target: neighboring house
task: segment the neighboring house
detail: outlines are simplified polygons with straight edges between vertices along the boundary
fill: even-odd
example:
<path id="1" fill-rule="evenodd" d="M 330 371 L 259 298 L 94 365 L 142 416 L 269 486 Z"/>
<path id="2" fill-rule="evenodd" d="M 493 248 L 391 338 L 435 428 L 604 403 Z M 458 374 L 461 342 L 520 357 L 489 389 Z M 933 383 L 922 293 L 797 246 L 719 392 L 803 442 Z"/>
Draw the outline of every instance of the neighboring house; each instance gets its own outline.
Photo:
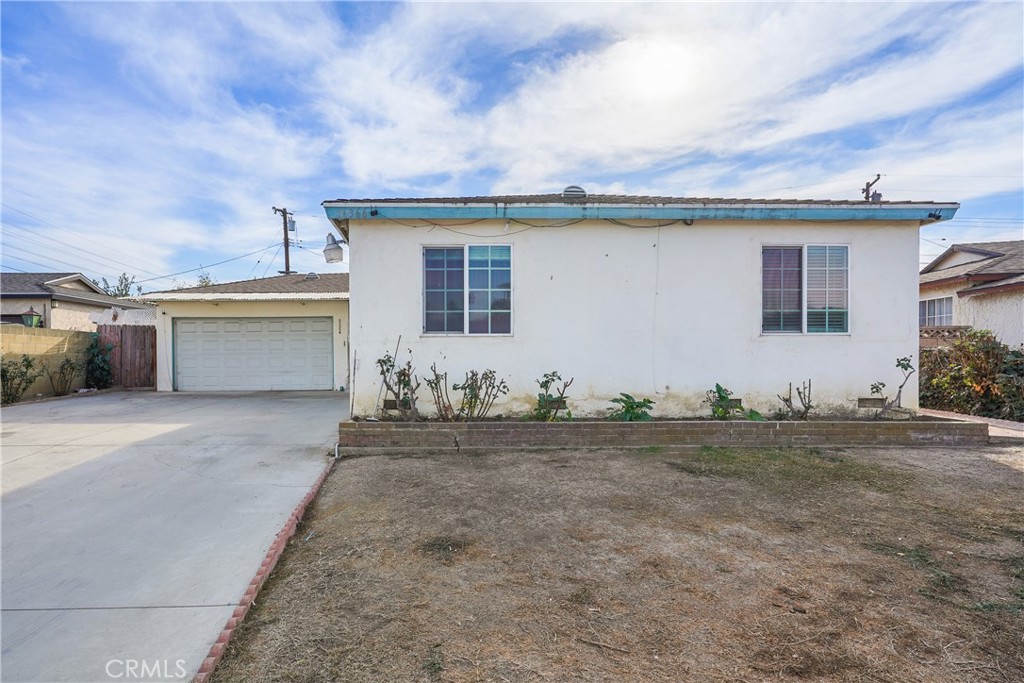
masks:
<path id="1" fill-rule="evenodd" d="M 898 385 L 896 358 L 918 354 L 916 303 L 919 226 L 953 217 L 957 203 L 718 199 L 590 195 L 572 186 L 561 194 L 467 198 L 328 200 L 323 203 L 327 216 L 351 247 L 351 335 L 353 415 L 368 415 L 375 411 L 382 383 L 374 360 L 398 348 L 399 364 L 410 356 L 421 377 L 434 363 L 456 381 L 468 370 L 494 369 L 511 387 L 493 412 L 527 411 L 534 403 L 542 374 L 553 371 L 576 379 L 569 391 L 571 409 L 578 414 L 601 414 L 621 391 L 654 399 L 661 415 L 708 414 L 704 394 L 720 382 L 747 406 L 768 412 L 781 405 L 775 395 L 810 378 L 815 405 L 855 403 L 877 381 Z M 915 382 L 904 388 L 903 406 L 917 407 Z M 421 388 L 420 406 L 430 410 L 430 394 Z"/>
<path id="2" fill-rule="evenodd" d="M 932 330 L 927 328 L 966 327 L 991 331 L 1004 343 L 1012 347 L 1024 344 L 1024 240 L 1013 241 L 955 244 L 925 267 L 920 274 L 919 321 L 923 336 L 940 337 L 946 330 Z"/>
<path id="3" fill-rule="evenodd" d="M 3 322 L 22 324 L 22 314 L 31 309 L 41 316 L 41 326 L 45 328 L 87 331 L 96 331 L 96 319 L 111 317 L 117 312 L 121 315 L 143 316 L 152 314 L 148 305 L 110 296 L 81 273 L 15 273 L 5 272 L 0 275 L 0 310 Z"/>
<path id="4" fill-rule="evenodd" d="M 145 294 L 140 299 L 157 304 L 157 387 L 158 391 L 339 390 L 348 385 L 348 274 L 287 275 Z"/>

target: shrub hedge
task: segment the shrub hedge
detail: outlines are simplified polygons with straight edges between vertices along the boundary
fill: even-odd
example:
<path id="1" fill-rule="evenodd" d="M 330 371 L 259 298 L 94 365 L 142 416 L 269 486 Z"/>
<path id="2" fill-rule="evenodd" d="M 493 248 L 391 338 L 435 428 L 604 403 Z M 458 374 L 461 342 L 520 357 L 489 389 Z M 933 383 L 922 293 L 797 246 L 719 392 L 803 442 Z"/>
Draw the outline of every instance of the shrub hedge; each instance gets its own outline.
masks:
<path id="1" fill-rule="evenodd" d="M 1024 347 L 1013 349 L 998 341 L 991 332 L 973 330 L 947 348 L 939 348 L 922 353 L 920 375 L 920 407 L 1024 422 Z"/>

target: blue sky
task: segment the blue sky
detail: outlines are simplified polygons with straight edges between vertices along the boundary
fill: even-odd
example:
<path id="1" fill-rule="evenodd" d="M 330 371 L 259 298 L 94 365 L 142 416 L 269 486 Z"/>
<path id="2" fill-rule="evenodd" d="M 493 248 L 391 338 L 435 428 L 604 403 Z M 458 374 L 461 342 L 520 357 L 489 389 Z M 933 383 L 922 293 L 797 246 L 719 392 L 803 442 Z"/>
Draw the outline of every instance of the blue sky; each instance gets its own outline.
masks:
<path id="1" fill-rule="evenodd" d="M 863 183 L 881 173 L 878 189 L 886 200 L 960 201 L 960 218 L 921 230 L 923 264 L 953 242 L 1024 239 L 1024 5 L 1020 3 L 408 3 L 87 3 L 2 2 L 2 263 L 5 270 L 73 270 L 114 281 L 122 271 L 136 276 L 148 292 L 194 282 L 200 265 L 218 282 L 275 274 L 283 268 L 280 219 L 270 208 L 284 206 L 295 213 L 300 244 L 292 250 L 292 268 L 304 272 L 348 269 L 324 263 L 320 251 L 329 228 L 320 205 L 324 199 L 555 192 L 572 183 L 597 192 L 686 196 L 857 199 Z"/>

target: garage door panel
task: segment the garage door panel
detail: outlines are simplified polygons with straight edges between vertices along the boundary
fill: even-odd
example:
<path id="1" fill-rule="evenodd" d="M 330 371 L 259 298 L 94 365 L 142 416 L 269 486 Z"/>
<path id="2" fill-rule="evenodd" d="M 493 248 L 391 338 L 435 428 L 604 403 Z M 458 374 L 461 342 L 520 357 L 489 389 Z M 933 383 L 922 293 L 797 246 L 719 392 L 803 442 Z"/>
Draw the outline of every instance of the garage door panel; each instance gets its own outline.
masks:
<path id="1" fill-rule="evenodd" d="M 330 318 L 253 319 L 180 319 L 175 321 L 174 344 L 175 388 L 184 391 L 315 389 L 333 389 L 333 325 Z"/>

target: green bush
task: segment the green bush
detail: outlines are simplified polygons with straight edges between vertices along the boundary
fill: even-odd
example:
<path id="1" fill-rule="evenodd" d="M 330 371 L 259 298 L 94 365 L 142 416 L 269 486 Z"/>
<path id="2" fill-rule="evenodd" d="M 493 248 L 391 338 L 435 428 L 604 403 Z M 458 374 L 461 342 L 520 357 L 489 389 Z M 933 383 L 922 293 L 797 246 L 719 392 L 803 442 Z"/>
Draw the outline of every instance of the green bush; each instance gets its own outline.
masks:
<path id="1" fill-rule="evenodd" d="M 566 391 L 575 378 L 564 381 L 556 370 L 543 375 L 542 379 L 536 380 L 541 390 L 537 395 L 536 406 L 523 418 L 529 420 L 535 420 L 547 422 L 553 422 L 559 420 L 559 412 L 565 409 L 566 413 L 561 419 L 565 421 L 572 421 L 572 412 L 567 408 Z M 560 381 L 561 386 L 554 386 Z M 553 386 L 556 393 L 551 392 Z"/>
<path id="2" fill-rule="evenodd" d="M 652 417 L 649 411 L 655 405 L 654 401 L 648 398 L 641 399 L 637 399 L 630 395 L 622 392 L 619 397 L 609 400 L 613 403 L 619 405 L 618 409 L 609 414 L 608 419 L 614 421 L 650 421 Z"/>
<path id="3" fill-rule="evenodd" d="M 99 333 L 93 333 L 91 341 L 85 352 L 85 383 L 87 387 L 97 389 L 106 389 L 113 385 L 113 374 L 111 362 L 111 351 L 115 348 L 113 344 L 102 344 Z"/>
<path id="4" fill-rule="evenodd" d="M 24 354 L 20 360 L 5 360 L 0 354 L 0 403 L 6 405 L 19 402 L 32 385 L 44 372 L 40 369 L 35 369 L 35 360 Z"/>
<path id="5" fill-rule="evenodd" d="M 54 371 L 48 364 L 44 364 L 43 369 L 49 380 L 55 396 L 65 396 L 69 394 L 76 378 L 82 374 L 85 369 L 85 363 L 73 357 L 69 356 L 64 358 Z"/>
<path id="6" fill-rule="evenodd" d="M 997 340 L 991 332 L 974 330 L 968 333 L 949 347 L 932 350 L 921 355 L 920 407 L 1024 422 L 1024 349 L 1011 349 Z"/>
<path id="7" fill-rule="evenodd" d="M 451 389 L 462 393 L 457 409 L 451 399 L 448 388 L 448 374 L 437 371 L 436 363 L 431 365 L 431 376 L 424 379 L 432 394 L 439 420 L 444 422 L 477 421 L 485 419 L 497 398 L 508 393 L 509 389 L 505 380 L 497 378 L 495 370 L 487 369 L 481 372 L 474 370 L 468 371 L 462 383 L 451 383 Z M 418 379 L 415 386 L 419 386 Z"/>
<path id="8" fill-rule="evenodd" d="M 733 392 L 724 387 L 716 382 L 715 388 L 707 391 L 704 402 L 710 406 L 713 420 L 728 420 L 735 416 L 754 421 L 765 421 L 764 417 L 757 411 L 752 409 L 744 410 L 737 400 L 731 399 Z"/>

